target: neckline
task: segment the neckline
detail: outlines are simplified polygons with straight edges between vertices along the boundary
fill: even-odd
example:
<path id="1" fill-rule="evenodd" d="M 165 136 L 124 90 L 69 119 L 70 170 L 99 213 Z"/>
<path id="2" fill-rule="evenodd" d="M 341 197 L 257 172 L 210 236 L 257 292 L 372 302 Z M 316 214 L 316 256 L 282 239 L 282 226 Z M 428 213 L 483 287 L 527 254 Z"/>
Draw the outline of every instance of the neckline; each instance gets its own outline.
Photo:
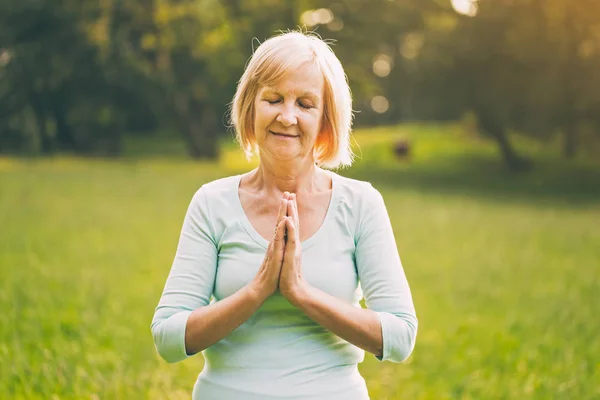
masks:
<path id="1" fill-rule="evenodd" d="M 235 204 L 239 215 L 239 219 L 247 233 L 251 236 L 254 241 L 262 247 L 267 249 L 270 242 L 261 235 L 254 227 L 250 221 L 243 208 L 239 194 L 239 188 L 244 174 L 239 174 L 233 181 L 235 185 L 234 186 Z M 337 187 L 338 183 L 336 174 L 332 171 L 328 171 L 332 180 L 331 192 L 332 192 L 325 217 L 322 223 L 318 229 L 313 235 L 301 242 L 301 247 L 303 251 L 316 243 L 319 237 L 323 235 L 333 215 L 338 192 Z"/>

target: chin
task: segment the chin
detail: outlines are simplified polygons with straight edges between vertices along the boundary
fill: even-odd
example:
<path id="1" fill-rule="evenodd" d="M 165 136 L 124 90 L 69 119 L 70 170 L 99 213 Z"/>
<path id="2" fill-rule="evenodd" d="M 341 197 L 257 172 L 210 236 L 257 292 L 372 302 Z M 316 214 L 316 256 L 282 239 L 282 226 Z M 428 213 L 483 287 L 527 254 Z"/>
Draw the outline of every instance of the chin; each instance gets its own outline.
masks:
<path id="1" fill-rule="evenodd" d="M 268 147 L 269 151 L 272 155 L 289 156 L 296 156 L 301 153 L 301 149 L 298 143 L 288 142 L 282 142 L 280 143 L 269 143 Z"/>
<path id="2" fill-rule="evenodd" d="M 302 155 L 297 148 L 290 148 L 290 146 L 269 146 L 269 149 L 264 149 L 262 153 L 268 156 L 268 158 L 279 161 L 290 161 L 296 159 L 303 159 Z"/>
<path id="3" fill-rule="evenodd" d="M 300 159 L 303 157 L 296 152 L 292 152 L 278 151 L 280 152 L 275 152 L 271 153 L 272 157 L 274 160 L 283 161 L 291 161 L 296 159 Z"/>

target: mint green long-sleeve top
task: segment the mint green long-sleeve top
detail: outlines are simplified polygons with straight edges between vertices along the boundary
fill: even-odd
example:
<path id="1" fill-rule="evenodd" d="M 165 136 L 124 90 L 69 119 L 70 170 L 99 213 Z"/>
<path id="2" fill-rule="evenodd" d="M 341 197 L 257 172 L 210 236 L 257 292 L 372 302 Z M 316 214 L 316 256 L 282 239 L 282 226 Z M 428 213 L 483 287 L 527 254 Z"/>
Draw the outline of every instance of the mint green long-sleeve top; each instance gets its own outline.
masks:
<path id="1" fill-rule="evenodd" d="M 324 400 L 369 400 L 365 382 L 356 367 L 364 358 L 364 351 L 337 336 L 312 320 L 276 292 L 244 323 L 227 336 L 203 351 L 205 365 L 194 386 L 192 397 L 196 400 L 263 400 L 286 399 Z M 357 307 L 364 296 L 367 307 L 377 313 L 381 324 L 383 343 L 382 361 L 403 362 L 414 348 L 417 331 L 417 320 L 410 290 L 399 256 L 392 228 L 383 198 L 370 183 L 346 178 L 332 172 L 332 195 L 325 219 L 318 231 L 302 243 L 302 269 L 305 280 L 311 285 Z M 263 260 L 269 243 L 253 227 L 243 210 L 238 193 L 241 174 L 217 180 L 203 185 L 194 195 L 186 213 L 175 257 L 151 325 L 152 335 L 158 352 L 167 362 L 177 362 L 187 358 L 184 338 L 187 319 L 194 310 L 230 296 L 253 279 Z"/>

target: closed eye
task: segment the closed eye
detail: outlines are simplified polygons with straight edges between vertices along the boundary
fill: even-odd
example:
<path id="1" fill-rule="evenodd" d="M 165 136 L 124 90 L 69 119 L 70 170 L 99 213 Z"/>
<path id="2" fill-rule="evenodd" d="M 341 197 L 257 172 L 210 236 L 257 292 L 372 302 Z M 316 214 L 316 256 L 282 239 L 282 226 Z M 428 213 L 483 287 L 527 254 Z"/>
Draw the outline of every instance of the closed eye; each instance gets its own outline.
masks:
<path id="1" fill-rule="evenodd" d="M 310 109 L 314 107 L 312 105 L 300 102 L 299 103 L 300 107 L 304 108 L 305 109 Z"/>
<path id="2" fill-rule="evenodd" d="M 298 102 L 298 104 L 301 108 L 306 109 L 311 109 L 315 107 L 310 104 L 302 102 Z M 272 105 L 278 104 L 282 102 L 282 100 L 280 99 L 265 99 L 265 101 Z"/>

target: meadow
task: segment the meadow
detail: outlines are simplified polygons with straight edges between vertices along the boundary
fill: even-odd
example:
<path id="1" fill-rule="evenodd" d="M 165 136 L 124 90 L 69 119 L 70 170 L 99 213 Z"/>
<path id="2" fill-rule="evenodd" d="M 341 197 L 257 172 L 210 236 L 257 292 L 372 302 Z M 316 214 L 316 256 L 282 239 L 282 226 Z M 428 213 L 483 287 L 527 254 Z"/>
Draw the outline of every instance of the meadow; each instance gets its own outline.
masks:
<path id="1" fill-rule="evenodd" d="M 520 150 L 535 157 L 533 170 L 520 176 L 507 173 L 499 162 L 492 142 L 464 135 L 459 127 L 407 125 L 357 131 L 360 157 L 354 166 L 338 173 L 372 182 L 385 198 L 405 270 L 411 286 L 420 325 L 415 351 L 404 364 L 381 363 L 368 354 L 360 367 L 373 400 L 426 399 L 600 399 L 600 165 L 581 160 L 566 163 L 535 143 L 517 142 Z M 87 159 L 64 156 L 40 159 L 0 158 L 0 399 L 187 399 L 203 361 L 200 355 L 170 366 L 155 354 L 149 325 L 174 254 L 185 209 L 196 189 L 205 182 L 252 168 L 231 144 L 224 145 L 220 163 L 199 163 L 185 159 L 180 144 L 157 141 L 143 145 L 132 140 L 125 157 L 118 159 Z M 391 150 L 394 140 L 407 137 L 412 143 L 410 160 L 398 161 Z"/>

